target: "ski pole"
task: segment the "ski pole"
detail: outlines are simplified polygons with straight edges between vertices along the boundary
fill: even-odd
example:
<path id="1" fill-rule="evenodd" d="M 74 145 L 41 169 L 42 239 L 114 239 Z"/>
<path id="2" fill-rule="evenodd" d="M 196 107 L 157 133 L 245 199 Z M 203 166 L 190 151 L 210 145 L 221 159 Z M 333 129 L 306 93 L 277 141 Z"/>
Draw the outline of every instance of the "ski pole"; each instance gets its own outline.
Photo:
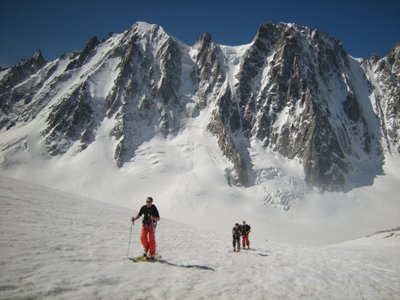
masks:
<path id="1" fill-rule="evenodd" d="M 130 231 L 129 238 L 128 249 L 127 253 L 127 257 L 129 257 L 129 253 L 131 241 L 132 232 L 132 228 L 134 223 L 132 222 L 131 221 Z"/>

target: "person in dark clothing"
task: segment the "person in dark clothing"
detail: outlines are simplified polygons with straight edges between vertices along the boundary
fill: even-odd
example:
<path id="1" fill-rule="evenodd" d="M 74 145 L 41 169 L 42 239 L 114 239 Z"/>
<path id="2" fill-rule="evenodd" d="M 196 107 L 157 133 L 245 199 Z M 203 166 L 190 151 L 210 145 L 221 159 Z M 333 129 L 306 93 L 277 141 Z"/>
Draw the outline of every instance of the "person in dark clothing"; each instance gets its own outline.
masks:
<path id="1" fill-rule="evenodd" d="M 249 235 L 251 230 L 251 226 L 245 223 L 247 222 L 243 221 L 243 225 L 241 226 L 242 244 L 243 249 L 246 249 L 246 245 L 248 250 L 249 249 L 250 249 L 249 245 L 250 245 L 249 239 Z"/>
<path id="2" fill-rule="evenodd" d="M 232 236 L 233 240 L 232 242 L 233 248 L 233 252 L 240 252 L 240 236 L 241 234 L 240 229 L 240 225 L 237 223 L 236 223 L 232 230 Z"/>
<path id="3" fill-rule="evenodd" d="M 132 217 L 132 222 L 138 219 L 143 215 L 142 224 L 141 238 L 141 242 L 143 246 L 144 252 L 144 256 L 149 258 L 150 260 L 153 259 L 156 252 L 155 229 L 158 221 L 160 220 L 160 216 L 156 206 L 153 203 L 152 197 L 148 197 L 146 200 L 146 205 L 142 206 L 138 214 L 134 217 Z"/>

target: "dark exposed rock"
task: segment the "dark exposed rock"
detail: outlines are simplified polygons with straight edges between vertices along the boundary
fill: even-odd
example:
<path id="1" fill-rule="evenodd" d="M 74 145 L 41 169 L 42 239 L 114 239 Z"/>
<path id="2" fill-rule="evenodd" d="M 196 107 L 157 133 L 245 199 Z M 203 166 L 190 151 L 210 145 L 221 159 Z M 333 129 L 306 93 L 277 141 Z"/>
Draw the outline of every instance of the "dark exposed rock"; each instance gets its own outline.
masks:
<path id="1" fill-rule="evenodd" d="M 374 81 L 378 83 L 379 91 L 374 93 L 375 99 L 375 104 L 377 108 L 377 112 L 381 122 L 380 124 L 382 129 L 383 135 L 386 141 L 386 146 L 388 151 L 394 153 L 400 154 L 400 70 L 400 43 L 398 42 L 394 48 L 390 52 L 387 56 L 379 60 L 373 58 L 368 61 L 364 61 L 363 66 L 364 70 L 370 68 L 374 69 Z"/>
<path id="2" fill-rule="evenodd" d="M 90 57 L 92 55 L 95 53 L 95 47 L 99 45 L 100 43 L 97 37 L 92 37 L 92 38 L 88 40 L 82 52 L 77 55 L 75 59 L 70 62 L 66 68 L 66 71 L 81 67 Z"/>
<path id="3" fill-rule="evenodd" d="M 53 107 L 46 121 L 46 129 L 42 131 L 47 151 L 52 155 L 57 155 L 65 153 L 68 149 L 72 142 L 81 139 L 82 144 L 80 148 L 85 149 L 88 143 L 92 142 L 94 134 L 90 132 L 95 121 L 91 104 L 92 99 L 88 90 L 87 86 L 84 84 L 75 89 L 72 94 L 68 95 Z"/>
<path id="4" fill-rule="evenodd" d="M 46 62 L 44 59 L 40 50 L 39 50 L 28 60 L 22 60 L 15 65 L 14 67 L 10 68 L 9 72 L 4 76 L 0 82 L 0 94 L 2 94 L 13 88 L 31 75 L 34 74 L 44 66 Z"/>
<path id="5" fill-rule="evenodd" d="M 242 153 L 239 152 L 233 138 L 232 129 L 237 129 L 240 125 L 239 115 L 234 107 L 230 106 L 232 96 L 229 88 L 224 95 L 218 100 L 217 107 L 213 112 L 211 121 L 208 126 L 208 130 L 217 137 L 218 144 L 225 156 L 233 163 L 234 167 L 232 171 L 229 175 L 229 183 L 236 185 L 240 185 L 249 186 L 249 179 L 247 173 L 248 167 L 245 162 Z"/>
<path id="6" fill-rule="evenodd" d="M 193 80 L 197 86 L 197 91 L 196 93 L 199 99 L 198 104 L 201 109 L 207 106 L 208 102 L 208 99 L 216 97 L 213 93 L 214 89 L 219 89 L 225 80 L 224 63 L 221 59 L 223 55 L 219 46 L 214 43 L 209 33 L 204 33 L 197 41 L 193 47 L 197 50 L 194 59 L 196 64 L 195 64 L 192 76 Z"/>
<path id="7" fill-rule="evenodd" d="M 0 81 L 0 129 L 3 128 L 9 129 L 14 126 L 17 122 L 26 122 L 35 117 L 44 106 L 41 105 L 37 102 L 31 103 L 32 99 L 36 96 L 38 91 L 42 88 L 47 79 L 54 73 L 57 67 L 57 62 L 46 64 L 39 50 L 30 60 L 20 62 L 14 67 L 8 69 L 6 74 Z"/>
<path id="8" fill-rule="evenodd" d="M 240 130 L 248 137 L 256 136 L 264 146 L 280 153 L 286 157 L 302 159 L 307 181 L 311 186 L 316 186 L 324 190 L 340 190 L 346 183 L 346 178 L 352 167 L 345 154 L 359 156 L 350 145 L 354 142 L 362 144 L 365 152 L 380 155 L 378 139 L 372 132 L 372 125 L 367 122 L 360 107 L 359 100 L 353 87 L 349 85 L 350 75 L 341 76 L 342 73 L 351 74 L 350 62 L 340 42 L 331 38 L 324 33 L 299 26 L 282 24 L 275 26 L 271 24 L 262 24 L 252 44 L 244 55 L 240 70 L 237 75 L 236 94 L 238 98 L 238 106 L 234 97 L 230 97 L 230 103 L 220 102 L 220 117 L 218 121 L 224 124 L 224 133 L 219 135 L 220 139 L 225 140 Z M 335 89 L 337 85 L 350 90 L 333 100 L 323 89 Z M 343 122 L 337 115 L 332 115 L 333 108 L 346 114 L 348 124 L 339 128 L 331 124 L 339 124 Z M 240 168 L 250 168 L 231 153 L 231 161 L 235 161 L 236 173 L 245 174 Z M 235 113 L 226 113 L 236 105 Z M 238 152 L 242 159 L 247 154 Z"/>

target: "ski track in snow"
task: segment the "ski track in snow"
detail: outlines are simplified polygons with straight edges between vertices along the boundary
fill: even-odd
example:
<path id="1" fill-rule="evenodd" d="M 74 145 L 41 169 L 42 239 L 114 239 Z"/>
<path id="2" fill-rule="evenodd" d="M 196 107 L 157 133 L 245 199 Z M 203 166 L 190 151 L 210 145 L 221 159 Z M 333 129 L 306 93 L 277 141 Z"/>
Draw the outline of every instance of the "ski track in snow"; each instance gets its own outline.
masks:
<path id="1" fill-rule="evenodd" d="M 0 299 L 301 299 L 400 299 L 400 258 L 399 254 L 400 236 L 385 238 L 385 233 L 366 238 L 329 246 L 317 246 L 282 243 L 249 237 L 255 250 L 243 250 L 239 253 L 230 253 L 231 237 L 229 227 L 225 234 L 197 229 L 171 220 L 161 219 L 157 229 L 158 252 L 162 255 L 162 260 L 154 263 L 133 263 L 127 259 L 131 216 L 137 212 L 127 209 L 3 177 L 0 177 L 0 230 L 1 234 L 0 249 L 1 256 Z M 140 221 L 132 227 L 130 257 L 141 254 L 139 239 Z"/>

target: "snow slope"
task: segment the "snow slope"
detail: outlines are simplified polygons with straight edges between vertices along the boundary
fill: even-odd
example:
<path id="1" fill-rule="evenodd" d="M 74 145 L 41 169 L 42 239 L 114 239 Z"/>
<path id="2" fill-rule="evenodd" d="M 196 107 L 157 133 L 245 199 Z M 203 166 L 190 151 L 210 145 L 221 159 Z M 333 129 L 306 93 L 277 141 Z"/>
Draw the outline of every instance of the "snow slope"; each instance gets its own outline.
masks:
<path id="1" fill-rule="evenodd" d="M 255 140 L 251 144 L 250 155 L 255 163 L 254 169 L 262 183 L 248 188 L 229 186 L 224 173 L 229 163 L 205 128 L 207 112 L 203 111 L 199 117 L 191 120 L 179 135 L 167 139 L 156 137 L 142 144 L 135 153 L 135 158 L 119 169 L 111 159 L 114 143 L 108 132 L 114 120 L 104 121 L 99 129 L 98 137 L 85 151 L 77 153 L 71 150 L 64 155 L 49 159 L 43 156 L 40 142 L 37 136 L 40 131 L 40 122 L 34 121 L 13 131 L 3 132 L 0 136 L 0 144 L 5 145 L 7 155 L 0 157 L 1 175 L 40 184 L 136 210 L 146 196 L 152 196 L 165 217 L 202 229 L 215 230 L 223 233 L 236 221 L 247 220 L 264 231 L 255 231 L 253 235 L 267 235 L 276 241 L 319 244 L 335 243 L 366 235 L 379 230 L 399 226 L 400 204 L 398 196 L 400 177 L 398 171 L 400 167 L 399 161 L 388 156 L 385 165 L 385 175 L 377 177 L 373 186 L 361 187 L 347 193 L 320 193 L 306 190 L 300 182 L 302 177 L 301 165 L 295 160 L 288 160 L 277 154 L 266 151 Z M 291 205 L 290 211 L 284 211 L 281 206 L 270 201 L 270 194 L 285 200 Z"/>
<path id="2" fill-rule="evenodd" d="M 135 264 L 127 259 L 130 230 L 130 218 L 135 211 L 5 177 L 0 177 L 0 266 L 0 299 L 300 299 L 400 299 L 400 231 L 382 233 L 366 238 L 329 246 L 315 246 L 277 242 L 262 234 L 251 235 L 252 250 L 229 254 L 231 239 L 230 234 L 231 226 L 223 226 L 222 230 L 202 230 L 164 218 L 161 211 L 161 220 L 157 229 L 158 251 L 163 256 L 160 262 Z M 140 227 L 137 223 L 133 228 L 129 255 L 140 254 L 141 250 L 138 240 Z M 265 229 L 253 226 L 253 230 L 260 232 Z"/>

